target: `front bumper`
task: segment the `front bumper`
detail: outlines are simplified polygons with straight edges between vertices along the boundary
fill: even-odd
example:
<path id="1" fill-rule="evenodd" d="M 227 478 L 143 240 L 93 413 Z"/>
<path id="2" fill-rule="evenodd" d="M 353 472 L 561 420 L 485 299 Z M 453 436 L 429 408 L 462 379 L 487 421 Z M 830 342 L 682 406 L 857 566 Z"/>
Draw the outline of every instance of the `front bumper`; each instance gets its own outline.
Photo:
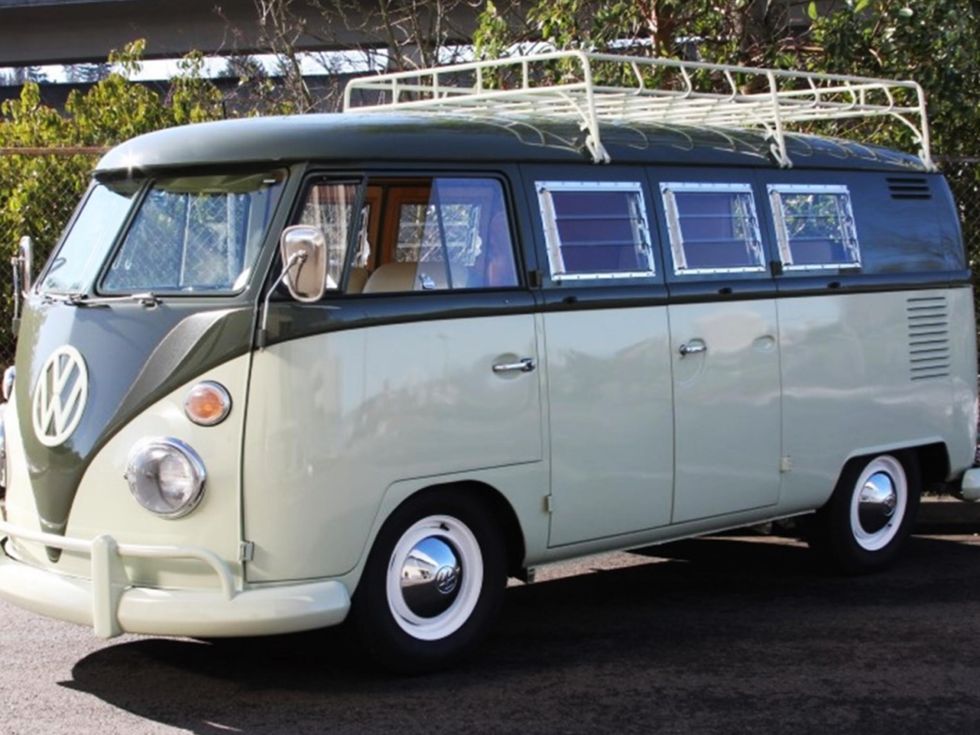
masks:
<path id="1" fill-rule="evenodd" d="M 160 546 L 121 544 L 107 534 L 87 541 L 21 529 L 0 520 L 0 599 L 43 615 L 93 627 L 97 636 L 108 638 L 125 633 L 211 637 L 253 636 L 294 632 L 338 624 L 344 620 L 351 604 L 348 590 L 340 581 L 325 581 L 241 589 L 228 565 L 210 550 L 196 547 Z M 128 578 L 122 560 L 127 557 L 171 559 L 195 559 L 210 567 L 217 577 L 214 590 L 163 589 L 134 586 Z M 6 552 L 10 537 L 88 555 L 91 560 L 91 578 L 71 577 L 20 562 Z"/>
<path id="2" fill-rule="evenodd" d="M 961 480 L 958 494 L 962 499 L 972 501 L 980 500 L 980 467 L 975 467 L 966 471 Z"/>

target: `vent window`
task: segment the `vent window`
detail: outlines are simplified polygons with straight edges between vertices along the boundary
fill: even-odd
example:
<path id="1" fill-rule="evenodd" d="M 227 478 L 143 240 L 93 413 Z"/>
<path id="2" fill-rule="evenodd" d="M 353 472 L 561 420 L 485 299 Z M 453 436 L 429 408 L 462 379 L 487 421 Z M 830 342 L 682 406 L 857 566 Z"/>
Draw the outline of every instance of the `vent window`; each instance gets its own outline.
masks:
<path id="1" fill-rule="evenodd" d="M 664 182 L 661 187 L 668 225 L 675 275 L 747 272 L 765 271 L 765 259 L 752 189 L 749 184 L 719 184 Z"/>
<path id="2" fill-rule="evenodd" d="M 768 190 L 775 222 L 781 261 L 785 270 L 807 270 L 833 268 L 860 268 L 861 256 L 849 192 L 847 186 L 769 185 Z"/>
<path id="3" fill-rule="evenodd" d="M 555 281 L 580 279 L 649 277 L 655 273 L 651 239 L 641 185 L 637 182 L 536 182 L 552 277 Z"/>

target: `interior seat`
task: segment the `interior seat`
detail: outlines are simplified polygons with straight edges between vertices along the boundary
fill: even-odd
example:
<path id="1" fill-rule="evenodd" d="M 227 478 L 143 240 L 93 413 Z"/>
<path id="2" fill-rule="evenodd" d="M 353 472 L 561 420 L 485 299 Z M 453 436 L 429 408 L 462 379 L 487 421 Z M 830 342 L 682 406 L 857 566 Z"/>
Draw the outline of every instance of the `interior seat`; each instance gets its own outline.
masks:
<path id="1" fill-rule="evenodd" d="M 357 294 L 362 293 L 371 274 L 367 268 L 360 267 L 356 267 L 351 269 L 348 280 L 347 293 L 352 294 Z"/>
<path id="2" fill-rule="evenodd" d="M 409 263 L 396 262 L 382 265 L 374 271 L 366 281 L 361 292 L 366 294 L 375 293 L 415 291 L 415 282 L 418 264 L 413 262 Z"/>

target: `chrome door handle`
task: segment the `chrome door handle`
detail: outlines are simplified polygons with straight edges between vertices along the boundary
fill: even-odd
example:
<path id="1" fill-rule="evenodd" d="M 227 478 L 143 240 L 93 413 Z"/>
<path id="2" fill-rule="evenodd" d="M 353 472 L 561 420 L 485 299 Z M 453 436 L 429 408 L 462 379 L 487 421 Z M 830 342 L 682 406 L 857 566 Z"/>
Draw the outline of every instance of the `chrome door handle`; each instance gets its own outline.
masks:
<path id="1" fill-rule="evenodd" d="M 527 373 L 533 371 L 536 366 L 536 361 L 532 358 L 524 358 L 519 361 L 511 363 L 498 363 L 493 365 L 492 369 L 495 374 L 499 374 L 511 372 L 518 372 Z"/>
<path id="2" fill-rule="evenodd" d="M 703 353 L 707 351 L 707 346 L 702 340 L 692 340 L 691 342 L 680 345 L 679 349 L 679 353 L 681 357 L 693 354 Z"/>

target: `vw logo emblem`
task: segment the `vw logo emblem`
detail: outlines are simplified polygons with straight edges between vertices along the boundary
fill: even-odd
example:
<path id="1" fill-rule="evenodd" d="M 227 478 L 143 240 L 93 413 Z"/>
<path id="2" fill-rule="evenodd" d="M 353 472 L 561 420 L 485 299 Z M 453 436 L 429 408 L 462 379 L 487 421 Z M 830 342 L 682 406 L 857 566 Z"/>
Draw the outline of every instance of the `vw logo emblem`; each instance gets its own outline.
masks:
<path id="1" fill-rule="evenodd" d="M 436 587 L 440 593 L 447 595 L 452 593 L 457 587 L 459 576 L 456 568 L 449 566 L 442 566 L 436 573 L 435 577 Z"/>
<path id="2" fill-rule="evenodd" d="M 78 426 L 86 404 L 88 388 L 88 379 L 85 361 L 76 348 L 66 345 L 55 350 L 44 363 L 33 394 L 32 409 L 32 421 L 35 434 L 43 445 L 53 447 L 62 444 Z"/>

